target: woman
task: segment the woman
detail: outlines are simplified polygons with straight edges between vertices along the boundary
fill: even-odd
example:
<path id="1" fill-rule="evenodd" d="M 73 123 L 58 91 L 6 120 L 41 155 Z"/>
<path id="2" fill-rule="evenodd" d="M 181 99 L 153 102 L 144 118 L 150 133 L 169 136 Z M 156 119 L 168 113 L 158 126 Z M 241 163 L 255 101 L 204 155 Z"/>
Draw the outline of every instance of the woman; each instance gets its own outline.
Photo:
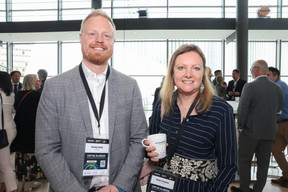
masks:
<path id="1" fill-rule="evenodd" d="M 6 192 L 11 191 L 15 192 L 17 188 L 15 177 L 15 175 L 10 164 L 10 145 L 14 139 L 16 135 L 16 126 L 12 116 L 14 101 L 15 96 L 14 95 L 12 88 L 11 78 L 9 74 L 6 72 L 1 71 L 0 74 L 0 92 L 2 99 L 3 104 L 4 122 L 4 127 L 6 130 L 8 138 L 9 144 L 7 147 L 0 149 L 0 179 L 1 185 L 0 192 L 1 192 L 5 191 L 5 187 L 6 187 Z M 2 130 L 2 115 L 0 115 L 0 122 L 1 128 Z M 0 105 L 0 114 L 2 113 L 2 105 Z"/>
<path id="2" fill-rule="evenodd" d="M 18 190 L 21 191 L 24 187 L 24 191 L 28 191 L 30 187 L 34 187 L 32 181 L 39 179 L 43 177 L 43 173 L 38 164 L 34 155 L 35 145 L 35 121 L 37 108 L 41 93 L 38 89 L 40 88 L 40 82 L 35 74 L 29 74 L 24 77 L 22 90 L 17 92 L 14 107 L 16 111 L 15 120 L 16 125 L 17 129 L 17 135 L 11 147 L 11 151 L 16 151 L 15 156 L 15 165 L 16 177 L 18 181 Z"/>
<path id="3" fill-rule="evenodd" d="M 194 191 L 192 192 L 226 192 L 228 186 L 234 178 L 237 169 L 236 164 L 236 133 L 232 107 L 225 101 L 214 95 L 214 91 L 205 72 L 205 57 L 200 48 L 194 45 L 183 45 L 176 50 L 172 56 L 160 95 L 161 100 L 158 101 L 153 112 L 150 127 L 150 134 L 160 133 L 166 133 L 168 140 L 167 156 L 171 157 L 164 167 L 179 176 L 175 191 L 180 192 Z M 146 150 L 151 160 L 157 162 L 159 159 L 152 158 L 157 156 L 154 145 L 146 148 Z M 183 125 L 183 132 L 181 136 L 178 136 L 178 131 Z M 188 112 L 194 101 L 196 105 L 192 111 Z M 176 138 L 180 138 L 177 146 Z M 176 147 L 175 152 L 171 148 Z M 175 85 L 177 89 L 174 91 Z"/>

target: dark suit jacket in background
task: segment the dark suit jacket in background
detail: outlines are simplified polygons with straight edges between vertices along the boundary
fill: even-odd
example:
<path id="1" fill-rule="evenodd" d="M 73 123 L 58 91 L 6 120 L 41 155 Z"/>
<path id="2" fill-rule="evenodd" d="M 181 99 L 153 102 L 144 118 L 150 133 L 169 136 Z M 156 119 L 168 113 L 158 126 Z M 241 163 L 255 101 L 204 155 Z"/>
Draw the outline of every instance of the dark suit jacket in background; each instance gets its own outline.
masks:
<path id="1" fill-rule="evenodd" d="M 234 91 L 238 92 L 241 94 L 238 96 L 241 96 L 242 90 L 244 86 L 246 83 L 246 81 L 241 79 L 239 79 L 236 85 L 236 87 Z M 226 91 L 226 93 L 228 96 L 228 100 L 231 100 L 232 98 L 233 97 L 227 94 L 231 91 L 233 91 L 234 84 L 234 80 L 230 80 L 232 81 L 229 81 Z"/>
<path id="2" fill-rule="evenodd" d="M 83 177 L 83 171 L 85 147 L 86 137 L 93 137 L 93 133 L 89 109 L 88 98 L 79 73 L 79 65 L 73 69 L 52 78 L 46 80 L 38 108 L 36 122 L 36 147 L 35 154 L 39 163 L 47 178 L 53 191 L 60 192 L 87 192 L 91 183 L 92 177 Z M 148 130 L 144 112 L 140 90 L 135 80 L 111 68 L 108 83 L 109 142 L 109 156 L 110 160 L 109 175 L 109 182 L 128 192 L 133 191 L 133 187 L 138 183 L 137 187 L 134 191 L 141 191 L 138 179 L 138 175 L 143 161 L 145 151 L 141 143 L 142 139 L 147 136 Z"/>
<path id="3" fill-rule="evenodd" d="M 267 76 L 261 76 L 252 82 L 245 84 L 239 104 L 238 111 L 238 129 L 249 130 L 253 134 L 253 139 L 258 140 L 273 140 L 275 136 L 276 124 L 276 113 L 280 111 L 283 103 L 283 96 L 282 91 L 280 86 L 273 82 L 268 79 Z"/>

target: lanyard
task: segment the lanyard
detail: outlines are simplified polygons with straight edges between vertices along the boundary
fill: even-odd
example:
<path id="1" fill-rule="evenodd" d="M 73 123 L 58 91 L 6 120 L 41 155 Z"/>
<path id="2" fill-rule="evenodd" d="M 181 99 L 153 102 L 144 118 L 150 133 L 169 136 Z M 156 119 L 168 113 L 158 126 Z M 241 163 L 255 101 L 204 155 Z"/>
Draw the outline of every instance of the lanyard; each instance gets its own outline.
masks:
<path id="1" fill-rule="evenodd" d="M 110 68 L 108 64 L 108 67 L 106 75 L 106 78 L 103 90 L 102 91 L 100 103 L 100 105 L 99 116 L 98 113 L 97 108 L 95 104 L 95 102 L 92 95 L 88 84 L 86 79 L 82 68 L 82 65 L 83 64 L 79 65 L 79 70 L 81 78 L 85 88 L 87 94 L 91 105 L 96 119 L 98 123 L 99 136 L 100 134 L 100 121 L 102 114 L 104 106 L 105 101 L 106 83 L 108 79 L 110 72 Z"/>
<path id="2" fill-rule="evenodd" d="M 168 137 L 167 135 L 169 145 L 168 146 L 167 157 L 166 161 L 167 160 L 168 165 L 170 165 L 170 162 L 174 154 L 175 153 L 179 143 L 181 137 L 184 129 L 184 127 L 183 123 L 186 121 L 193 110 L 199 98 L 200 94 L 198 92 L 198 94 L 191 105 L 186 115 L 186 116 L 181 123 L 181 126 L 179 131 L 175 142 L 174 145 L 172 145 L 171 140 L 171 125 L 169 128 L 168 133 Z M 172 120 L 171 116 L 170 119 L 171 120 Z"/>

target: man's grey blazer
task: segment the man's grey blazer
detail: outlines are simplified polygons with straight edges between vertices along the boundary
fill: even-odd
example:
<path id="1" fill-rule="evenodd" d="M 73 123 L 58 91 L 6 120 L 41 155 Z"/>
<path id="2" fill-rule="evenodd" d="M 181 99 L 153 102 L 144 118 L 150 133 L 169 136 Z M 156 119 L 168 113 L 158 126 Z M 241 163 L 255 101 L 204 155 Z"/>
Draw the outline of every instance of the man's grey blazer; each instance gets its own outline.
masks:
<path id="1" fill-rule="evenodd" d="M 239 103 L 238 112 L 238 129 L 248 130 L 252 133 L 253 139 L 258 140 L 273 140 L 275 136 L 276 126 L 276 113 L 280 111 L 283 103 L 283 96 L 282 92 L 281 87 L 267 78 L 267 76 L 260 76 L 252 82 L 245 84 L 243 89 L 241 98 Z"/>
<path id="2" fill-rule="evenodd" d="M 90 186 L 92 177 L 82 177 L 84 161 L 85 142 L 87 137 L 93 137 L 91 121 L 88 104 L 88 98 L 79 73 L 79 65 L 73 69 L 64 73 L 47 80 L 38 107 L 36 122 L 36 146 L 35 153 L 40 165 L 49 181 L 53 191 L 62 192 L 68 191 L 73 192 L 88 191 Z M 111 68 L 108 83 L 108 102 L 109 124 L 110 163 L 109 178 L 109 182 L 119 187 L 128 192 L 133 191 L 133 188 L 137 183 L 138 174 L 144 157 L 144 150 L 141 144 L 141 140 L 147 136 L 148 130 L 142 103 L 142 97 L 137 82 L 133 79 Z M 141 191 L 139 184 L 135 191 Z"/>

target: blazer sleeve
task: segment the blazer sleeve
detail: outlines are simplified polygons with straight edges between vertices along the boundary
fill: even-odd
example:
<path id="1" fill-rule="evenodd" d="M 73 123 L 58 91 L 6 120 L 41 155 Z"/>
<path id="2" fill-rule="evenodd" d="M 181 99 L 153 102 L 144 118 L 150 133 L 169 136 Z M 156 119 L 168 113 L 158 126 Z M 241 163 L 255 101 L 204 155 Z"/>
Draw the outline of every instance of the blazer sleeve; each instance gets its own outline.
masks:
<path id="1" fill-rule="evenodd" d="M 126 191 L 133 191 L 137 183 L 139 184 L 138 178 L 140 169 L 144 159 L 145 149 L 142 145 L 142 140 L 148 135 L 148 130 L 142 102 L 142 97 L 138 86 L 135 80 L 132 81 L 135 82 L 130 85 L 133 87 L 133 92 L 131 96 L 132 100 L 131 108 L 131 114 L 125 121 L 129 122 L 126 128 L 127 132 L 129 135 L 129 148 L 127 153 L 123 151 L 121 155 L 125 154 L 125 159 L 123 164 L 116 166 L 122 166 L 112 184 Z M 121 152 L 121 146 L 117 146 L 118 148 L 117 152 Z M 126 134 L 125 132 L 121 134 Z M 119 125 L 119 122 L 116 123 Z M 123 141 L 124 144 L 126 141 Z"/>
<path id="2" fill-rule="evenodd" d="M 56 83 L 48 80 L 45 84 L 45 89 L 43 90 L 41 98 L 38 107 L 36 119 L 35 152 L 36 157 L 39 163 L 51 185 L 49 186 L 53 186 L 53 191 L 60 192 L 82 192 L 87 191 L 78 181 L 74 175 L 69 168 L 66 161 L 61 153 L 61 139 L 59 127 L 61 123 L 58 117 L 62 115 L 58 113 L 57 105 L 62 102 L 57 100 L 55 92 L 59 90 L 50 84 Z M 73 158 L 73 154 L 71 154 L 71 158 Z"/>
<path id="3" fill-rule="evenodd" d="M 245 84 L 243 88 L 242 94 L 238 107 L 237 114 L 238 126 L 238 130 L 248 129 L 246 124 L 248 117 L 249 108 L 251 104 L 252 98 L 250 97 L 254 95 L 253 94 L 249 92 L 253 91 L 251 84 Z"/>

